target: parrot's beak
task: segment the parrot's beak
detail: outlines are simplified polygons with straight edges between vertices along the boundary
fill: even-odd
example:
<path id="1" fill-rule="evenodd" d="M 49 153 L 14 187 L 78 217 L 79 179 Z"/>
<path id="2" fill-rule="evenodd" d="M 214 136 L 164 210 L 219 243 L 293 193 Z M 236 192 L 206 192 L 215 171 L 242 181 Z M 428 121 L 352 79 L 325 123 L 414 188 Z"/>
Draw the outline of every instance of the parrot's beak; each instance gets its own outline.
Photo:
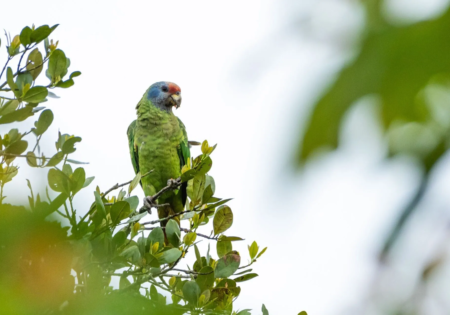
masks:
<path id="1" fill-rule="evenodd" d="M 172 94 L 170 97 L 171 100 L 170 101 L 172 106 L 175 106 L 175 108 L 179 108 L 181 104 L 181 99 L 182 101 L 181 95 L 177 94 Z"/>

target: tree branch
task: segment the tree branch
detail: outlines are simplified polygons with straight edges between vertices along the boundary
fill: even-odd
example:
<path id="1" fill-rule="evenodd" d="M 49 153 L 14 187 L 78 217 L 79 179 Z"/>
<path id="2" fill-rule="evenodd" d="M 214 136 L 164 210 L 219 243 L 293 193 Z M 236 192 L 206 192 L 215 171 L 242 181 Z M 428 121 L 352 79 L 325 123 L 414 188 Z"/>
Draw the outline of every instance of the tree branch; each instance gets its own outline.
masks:
<path id="1" fill-rule="evenodd" d="M 195 232 L 195 231 L 180 227 L 180 231 L 187 233 L 193 232 L 197 234 L 197 236 L 199 236 L 208 239 L 217 241 L 218 239 L 218 237 L 213 237 L 203 234 Z M 144 228 L 144 230 L 152 230 L 159 227 L 150 227 L 148 228 Z M 141 225 L 147 224 L 148 222 L 146 223 L 141 223 Z M 165 229 L 165 227 L 160 227 L 161 229 Z"/>
<path id="2" fill-rule="evenodd" d="M 122 184 L 118 184 L 118 183 L 109 189 L 104 193 L 102 197 L 104 197 L 112 191 L 122 187 L 130 184 L 133 180 L 131 180 Z M 143 178 L 145 177 L 154 171 L 152 170 L 140 177 Z"/>

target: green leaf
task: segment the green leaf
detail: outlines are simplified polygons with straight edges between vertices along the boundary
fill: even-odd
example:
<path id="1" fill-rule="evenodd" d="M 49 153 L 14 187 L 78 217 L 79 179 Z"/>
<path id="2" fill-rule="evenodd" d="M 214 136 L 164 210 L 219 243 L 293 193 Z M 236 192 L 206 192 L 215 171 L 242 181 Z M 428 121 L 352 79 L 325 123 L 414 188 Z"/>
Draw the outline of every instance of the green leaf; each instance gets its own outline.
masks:
<path id="1" fill-rule="evenodd" d="M 203 267 L 202 258 L 200 254 L 199 250 L 196 244 L 194 244 L 194 248 L 196 257 L 196 262 L 199 266 L 199 270 Z"/>
<path id="2" fill-rule="evenodd" d="M 189 246 L 193 244 L 195 242 L 197 235 L 195 232 L 189 232 L 184 236 L 183 241 L 185 244 L 185 245 Z"/>
<path id="3" fill-rule="evenodd" d="M 47 76 L 51 78 L 52 83 L 56 83 L 62 80 L 63 75 L 67 70 L 67 59 L 64 52 L 59 49 L 55 49 L 57 50 L 53 51 L 50 57 L 48 66 L 47 75 Z"/>
<path id="4" fill-rule="evenodd" d="M 235 315 L 251 315 L 250 310 L 251 309 L 245 309 L 240 311 Z"/>
<path id="5" fill-rule="evenodd" d="M 248 273 L 250 274 L 246 274 L 242 276 L 238 277 L 234 279 L 233 280 L 237 282 L 242 282 L 247 281 L 254 278 L 258 276 L 258 274 L 254 273 Z"/>
<path id="6" fill-rule="evenodd" d="M 19 101 L 17 100 L 11 100 L 7 102 L 0 108 L 0 116 L 8 114 L 14 112 L 17 108 L 19 104 Z"/>
<path id="7" fill-rule="evenodd" d="M 130 184 L 128 188 L 128 195 L 132 194 L 131 193 L 137 186 L 140 182 L 141 178 L 141 174 L 142 173 L 138 172 Z"/>
<path id="8" fill-rule="evenodd" d="M 124 257 L 127 261 L 129 261 L 134 264 L 140 264 L 141 260 L 141 257 L 140 252 L 137 245 L 134 244 L 126 248 L 121 252 L 120 256 Z"/>
<path id="9" fill-rule="evenodd" d="M 20 34 L 20 40 L 21 44 L 25 47 L 31 43 L 30 38 L 32 32 L 33 32 L 31 28 L 27 26 L 23 28 Z"/>
<path id="10" fill-rule="evenodd" d="M 200 162 L 200 164 L 196 167 L 197 173 L 197 175 L 204 175 L 211 169 L 212 165 L 212 161 L 210 157 L 208 156 Z"/>
<path id="11" fill-rule="evenodd" d="M 158 259 L 160 263 L 161 264 L 169 264 L 174 262 L 180 258 L 182 253 L 179 249 L 175 248 L 172 248 L 161 253 L 161 257 L 160 255 Z"/>
<path id="12" fill-rule="evenodd" d="M 47 97 L 48 93 L 48 91 L 46 87 L 40 86 L 36 86 L 27 91 L 27 92 L 23 97 L 23 101 L 30 103 L 37 103 L 41 102 Z"/>
<path id="13" fill-rule="evenodd" d="M 68 195 L 69 195 L 70 191 L 70 184 L 68 176 L 61 171 L 56 169 L 50 169 L 48 173 L 48 182 L 51 189 L 57 192 L 63 192 Z"/>
<path id="14" fill-rule="evenodd" d="M 192 180 L 188 182 L 187 191 L 188 196 L 190 197 L 191 201 L 194 205 L 194 206 L 200 203 L 202 197 L 204 192 L 206 178 L 204 174 L 197 174 Z"/>
<path id="15" fill-rule="evenodd" d="M 76 143 L 81 142 L 81 137 L 71 137 L 66 140 L 62 146 L 62 151 L 64 154 L 68 154 L 72 153 L 76 151 L 75 144 Z"/>
<path id="16" fill-rule="evenodd" d="M 131 196 L 133 197 L 126 198 L 124 201 L 128 202 L 130 206 L 131 211 L 136 211 L 139 204 L 139 198 L 136 196 Z"/>
<path id="17" fill-rule="evenodd" d="M 240 258 L 239 254 L 235 251 L 229 253 L 225 256 L 221 258 L 217 261 L 217 264 L 215 270 L 215 278 L 226 278 L 232 275 L 239 268 L 240 262 Z"/>
<path id="18" fill-rule="evenodd" d="M 306 311 L 302 311 L 297 315 L 308 315 Z"/>
<path id="19" fill-rule="evenodd" d="M 46 167 L 51 167 L 55 166 L 60 163 L 63 159 L 64 157 L 64 153 L 60 151 L 61 152 L 58 152 L 50 159 L 46 165 Z"/>
<path id="20" fill-rule="evenodd" d="M 229 236 L 221 235 L 221 238 L 220 236 L 219 241 L 229 241 L 231 242 L 236 241 L 240 241 L 245 240 L 239 237 L 233 236 Z"/>
<path id="21" fill-rule="evenodd" d="M 28 89 L 30 87 L 33 81 L 32 75 L 27 72 L 23 73 L 20 73 L 16 78 L 16 83 L 18 90 L 18 94 L 19 96 L 23 96 L 24 95 L 26 91 L 25 87 L 26 85 Z"/>
<path id="22" fill-rule="evenodd" d="M 197 305 L 197 302 L 199 297 L 201 293 L 200 287 L 198 285 L 195 281 L 188 281 L 184 284 L 183 289 L 183 296 L 187 301 L 195 306 Z"/>
<path id="23" fill-rule="evenodd" d="M 136 222 L 138 221 L 142 218 L 147 215 L 147 212 L 143 212 L 143 213 L 138 214 L 130 218 L 131 219 L 126 222 L 128 223 Z"/>
<path id="24" fill-rule="evenodd" d="M 269 315 L 269 313 L 264 304 L 263 303 L 262 308 L 263 315 Z"/>
<path id="25" fill-rule="evenodd" d="M 170 219 L 167 224 L 165 228 L 167 238 L 171 244 L 175 247 L 179 247 L 180 243 L 180 238 L 181 234 L 180 229 L 178 224 L 175 220 L 171 219 Z"/>
<path id="26" fill-rule="evenodd" d="M 128 217 L 129 216 L 131 211 L 129 202 L 124 201 L 121 201 L 114 203 L 112 207 L 111 208 L 110 213 L 113 224 L 113 225 L 117 225 L 120 221 Z"/>
<path id="27" fill-rule="evenodd" d="M 212 188 L 210 184 L 209 187 L 208 185 L 204 191 L 202 199 L 202 204 L 206 204 L 210 199 L 213 195 L 213 193 L 214 193 Z"/>
<path id="28" fill-rule="evenodd" d="M 85 178 L 87 179 L 85 181 L 82 188 L 84 188 L 88 187 L 95 178 L 93 175 L 92 177 Z"/>
<path id="29" fill-rule="evenodd" d="M 258 255 L 256 257 L 257 260 L 261 255 L 262 257 L 262 253 L 263 255 L 267 249 L 267 247 L 264 248 L 264 249 L 260 251 Z"/>
<path id="30" fill-rule="evenodd" d="M 104 204 L 100 195 L 97 191 L 94 191 L 95 200 L 97 212 L 100 214 L 101 218 L 105 218 L 106 216 L 106 212 Z"/>
<path id="31" fill-rule="evenodd" d="M 56 197 L 50 204 L 47 209 L 46 213 L 44 214 L 45 216 L 49 215 L 59 209 L 64 203 L 68 198 L 68 195 L 64 193 L 62 193 Z"/>
<path id="32" fill-rule="evenodd" d="M 42 71 L 43 67 L 43 58 L 41 53 L 38 48 L 35 48 L 28 56 L 26 68 L 34 80 L 36 80 L 36 79 Z"/>
<path id="33" fill-rule="evenodd" d="M 119 285 L 119 289 L 123 289 L 128 287 L 132 284 L 131 283 L 127 278 L 126 276 L 121 276 L 123 277 L 120 277 Z"/>
<path id="34" fill-rule="evenodd" d="M 14 111 L 8 114 L 6 114 L 0 118 L 0 124 L 6 124 L 11 123 L 17 121 L 22 121 L 28 118 L 29 117 L 34 115 L 33 111 L 34 107 L 28 105 L 23 108 Z"/>
<path id="35" fill-rule="evenodd" d="M 36 156 L 33 151 L 28 151 L 26 155 L 27 155 L 26 160 L 29 166 L 30 165 L 32 167 L 39 167 L 36 157 Z"/>
<path id="36" fill-rule="evenodd" d="M 82 162 L 71 159 L 68 159 L 65 161 L 73 164 L 82 165 L 90 164 L 87 162 Z"/>
<path id="37" fill-rule="evenodd" d="M 248 246 L 249 254 L 252 260 L 255 258 L 258 252 L 259 248 L 255 240 L 251 245 L 252 246 Z"/>
<path id="38" fill-rule="evenodd" d="M 19 97 L 21 96 L 18 92 L 18 88 L 15 82 L 14 81 L 14 76 L 11 68 L 9 67 L 8 66 L 6 74 L 7 76 L 7 82 L 10 88 L 14 93 L 17 96 L 15 97 Z"/>
<path id="39" fill-rule="evenodd" d="M 159 227 L 157 227 L 150 232 L 147 238 L 147 246 L 152 246 L 152 244 L 156 244 L 157 242 L 161 247 L 164 243 L 164 234 L 163 230 Z"/>
<path id="40" fill-rule="evenodd" d="M 209 266 L 204 266 L 199 272 L 199 274 L 195 280 L 198 285 L 200 288 L 201 292 L 202 292 L 208 289 L 212 289 L 214 284 L 215 277 L 214 276 L 214 270 L 213 268 Z"/>
<path id="41" fill-rule="evenodd" d="M 77 168 L 77 170 L 76 168 L 71 177 L 71 190 L 74 196 L 79 190 L 81 190 L 82 189 L 85 183 L 86 179 L 85 170 L 81 167 Z"/>
<path id="42" fill-rule="evenodd" d="M 146 264 L 150 266 L 150 267 L 159 268 L 160 266 L 159 260 L 153 255 L 149 253 L 146 253 L 144 259 L 145 257 L 146 263 Z"/>
<path id="43" fill-rule="evenodd" d="M 112 241 L 115 248 L 117 248 L 123 245 L 125 242 L 127 238 L 125 231 L 118 231 L 114 236 Z"/>
<path id="44" fill-rule="evenodd" d="M 48 25 L 44 25 L 37 28 L 31 33 L 30 38 L 30 42 L 33 43 L 39 43 L 50 35 L 58 25 L 53 25 L 55 26 L 49 27 Z"/>
<path id="45" fill-rule="evenodd" d="M 10 154 L 20 155 L 21 154 L 26 150 L 28 146 L 28 142 L 23 140 L 19 140 L 14 142 L 7 147 L 6 146 L 5 153 Z"/>
<path id="46" fill-rule="evenodd" d="M 228 253 L 232 251 L 232 245 L 231 241 L 225 241 L 221 240 L 222 237 L 222 236 L 218 239 L 222 241 L 218 241 L 216 244 L 216 248 L 218 257 L 220 257 L 224 256 Z"/>
<path id="47" fill-rule="evenodd" d="M 35 135 L 42 135 L 48 128 L 51 124 L 53 120 L 54 116 L 51 110 L 47 109 L 47 110 L 42 111 L 37 122 L 35 123 L 35 127 L 36 127 L 33 131 Z"/>
<path id="48" fill-rule="evenodd" d="M 233 220 L 233 214 L 230 207 L 226 206 L 222 206 L 217 209 L 217 210 L 214 217 L 213 224 L 214 230 L 214 234 L 217 235 L 227 230 L 232 226 Z"/>
<path id="49" fill-rule="evenodd" d="M 244 275 L 242 274 L 248 273 L 252 271 L 252 269 L 249 269 L 242 271 L 238 273 L 233 274 L 236 276 L 239 275 Z"/>

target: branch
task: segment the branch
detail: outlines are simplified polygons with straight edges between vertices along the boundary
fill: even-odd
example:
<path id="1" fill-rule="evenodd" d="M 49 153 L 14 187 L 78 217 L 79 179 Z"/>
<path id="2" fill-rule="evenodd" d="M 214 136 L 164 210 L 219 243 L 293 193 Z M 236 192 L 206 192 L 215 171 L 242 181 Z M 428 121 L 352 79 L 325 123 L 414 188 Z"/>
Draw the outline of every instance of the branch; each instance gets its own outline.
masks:
<path id="1" fill-rule="evenodd" d="M 176 271 L 183 272 L 187 274 L 192 274 L 196 276 L 201 275 L 208 275 L 214 272 L 214 270 L 210 272 L 206 273 L 201 273 L 189 270 L 186 270 L 174 268 L 171 270 Z"/>
<path id="2" fill-rule="evenodd" d="M 109 193 L 112 191 L 124 186 L 128 185 L 134 180 L 131 180 L 122 184 L 118 184 L 118 183 L 105 192 L 102 197 L 104 197 Z M 154 171 L 152 170 L 140 177 L 143 178 L 145 177 Z"/>
<path id="3" fill-rule="evenodd" d="M 9 62 L 13 57 L 9 56 L 8 59 L 5 64 L 3 68 L 1 73 L 0 74 L 0 80 Z M 7 82 L 5 80 L 5 82 L 0 88 L 4 87 L 5 86 Z"/>
<path id="4" fill-rule="evenodd" d="M 171 179 L 168 180 L 167 185 L 154 195 L 153 196 L 149 196 L 144 199 L 144 201 L 147 201 L 150 206 L 150 208 L 144 205 L 144 206 L 140 208 L 139 213 L 142 213 L 146 211 L 150 211 L 152 207 L 158 208 L 158 205 L 153 201 L 156 201 L 161 195 L 167 191 L 176 189 L 180 186 L 182 185 L 181 177 L 180 177 L 176 179 L 175 180 Z"/>

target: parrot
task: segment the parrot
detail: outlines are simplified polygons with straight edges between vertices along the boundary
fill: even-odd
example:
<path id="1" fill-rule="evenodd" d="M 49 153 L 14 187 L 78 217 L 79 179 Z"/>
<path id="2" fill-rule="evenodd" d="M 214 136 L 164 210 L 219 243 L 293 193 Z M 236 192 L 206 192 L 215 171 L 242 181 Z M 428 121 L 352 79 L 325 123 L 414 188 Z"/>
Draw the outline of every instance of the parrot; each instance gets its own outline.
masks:
<path id="1" fill-rule="evenodd" d="M 173 112 L 173 108 L 179 108 L 182 100 L 180 87 L 174 83 L 163 81 L 152 84 L 146 91 L 136 106 L 137 118 L 129 126 L 127 132 L 131 160 L 135 173 L 149 174 L 141 178 L 140 183 L 145 195 L 144 203 L 146 207 L 153 206 L 157 208 L 159 218 L 161 219 L 183 211 L 186 202 L 187 194 L 186 189 L 188 184 L 177 182 L 178 190 L 171 189 L 163 193 L 156 201 L 150 198 L 163 188 L 180 177 L 182 168 L 190 157 L 189 143 L 185 126 L 182 122 Z M 167 220 L 160 222 L 161 226 L 165 227 Z M 175 216 L 175 220 L 179 223 L 179 218 Z"/>

